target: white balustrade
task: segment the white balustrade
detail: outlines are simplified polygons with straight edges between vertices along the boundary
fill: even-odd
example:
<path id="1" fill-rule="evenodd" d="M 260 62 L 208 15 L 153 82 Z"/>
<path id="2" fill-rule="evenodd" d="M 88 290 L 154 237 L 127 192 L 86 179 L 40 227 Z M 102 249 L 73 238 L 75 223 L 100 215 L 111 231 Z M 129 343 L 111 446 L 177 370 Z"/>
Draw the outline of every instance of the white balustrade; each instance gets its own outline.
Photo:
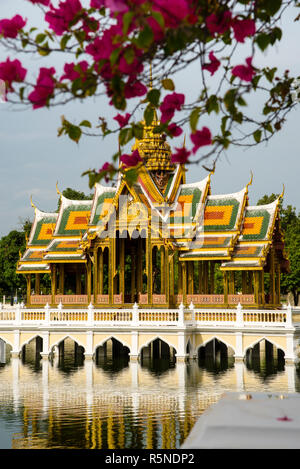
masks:
<path id="1" fill-rule="evenodd" d="M 0 307 L 0 324 L 17 326 L 26 324 L 51 326 L 52 327 L 58 326 L 63 323 L 69 325 L 89 327 L 113 326 L 140 327 L 154 326 L 187 327 L 225 327 L 246 328 L 271 327 L 288 329 L 293 328 L 292 313 L 292 308 L 289 304 L 285 309 L 277 310 L 267 310 L 245 309 L 239 303 L 236 308 L 228 309 L 195 308 L 192 301 L 187 309 L 182 302 L 178 309 L 141 308 L 135 303 L 132 308 L 123 309 L 95 308 L 92 303 L 86 308 L 69 308 L 60 303 L 56 308 L 50 307 L 48 303 L 42 308 L 25 308 L 18 304 L 13 309 L 5 309 Z"/>

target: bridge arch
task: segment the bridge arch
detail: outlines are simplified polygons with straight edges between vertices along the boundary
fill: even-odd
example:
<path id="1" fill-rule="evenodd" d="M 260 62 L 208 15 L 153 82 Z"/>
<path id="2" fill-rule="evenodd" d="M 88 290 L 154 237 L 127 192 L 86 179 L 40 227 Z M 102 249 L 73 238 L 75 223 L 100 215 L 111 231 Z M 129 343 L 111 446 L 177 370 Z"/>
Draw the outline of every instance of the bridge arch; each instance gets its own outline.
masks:
<path id="1" fill-rule="evenodd" d="M 101 362 L 112 359 L 119 359 L 123 362 L 129 361 L 130 353 L 130 348 L 126 342 L 120 340 L 114 335 L 112 335 L 107 337 L 98 343 L 94 348 L 93 354 L 95 358 L 96 364 L 101 364 Z"/>
<path id="2" fill-rule="evenodd" d="M 148 340 L 139 347 L 138 354 L 142 359 L 159 358 L 166 358 L 170 359 L 175 360 L 177 352 L 177 350 L 174 345 L 164 338 L 159 335 L 155 335 Z"/>
<path id="3" fill-rule="evenodd" d="M 200 347 L 201 348 L 204 347 L 212 341 L 215 340 L 224 344 L 227 348 L 232 350 L 235 355 L 236 353 L 236 349 L 234 345 L 225 340 L 223 336 L 221 337 L 217 335 L 215 335 L 213 336 L 208 338 L 198 345 L 195 351 L 198 357 Z"/>
<path id="4" fill-rule="evenodd" d="M 57 347 L 63 342 L 67 339 L 69 339 L 73 341 L 73 342 L 77 344 L 85 350 L 86 346 L 82 341 L 78 340 L 78 337 L 75 338 L 72 334 L 67 334 L 64 336 L 59 338 L 56 342 L 52 343 L 50 347 L 50 351 L 53 352 L 54 348 Z"/>
<path id="5" fill-rule="evenodd" d="M 254 355 L 261 356 L 261 355 L 266 357 L 272 355 L 274 358 L 274 346 L 276 349 L 276 357 L 285 360 L 286 351 L 285 351 L 283 346 L 278 344 L 274 339 L 264 336 L 255 340 L 245 348 L 244 352 L 244 356 L 247 360 Z"/>
<path id="6" fill-rule="evenodd" d="M 104 338 L 98 342 L 95 342 L 94 345 L 93 349 L 93 353 L 96 353 L 97 348 L 104 345 L 106 342 L 113 339 L 119 342 L 125 347 L 129 349 L 129 354 L 131 351 L 131 344 L 130 344 L 125 340 L 123 339 L 121 335 L 112 334 Z"/>

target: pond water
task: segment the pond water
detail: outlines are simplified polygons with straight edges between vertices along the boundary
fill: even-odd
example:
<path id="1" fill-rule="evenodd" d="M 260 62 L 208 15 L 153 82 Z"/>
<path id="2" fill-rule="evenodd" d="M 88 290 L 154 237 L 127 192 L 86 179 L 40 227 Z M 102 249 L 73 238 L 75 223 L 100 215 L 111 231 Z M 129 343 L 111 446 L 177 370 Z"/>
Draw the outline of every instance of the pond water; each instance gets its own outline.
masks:
<path id="1" fill-rule="evenodd" d="M 187 363 L 178 363 L 167 360 L 146 359 L 142 363 L 130 362 L 126 359 L 113 359 L 106 357 L 96 362 L 84 360 L 73 354 L 65 354 L 64 359 L 43 360 L 34 357 L 13 358 L 0 366 L 0 449 L 14 448 L 47 449 L 172 449 L 179 448 L 189 433 L 198 417 L 226 391 L 265 391 L 269 393 L 281 392 L 285 393 L 300 392 L 300 375 L 294 365 L 286 365 L 280 360 L 254 360 L 250 363 L 235 363 L 230 357 L 223 360 L 192 360 Z"/>

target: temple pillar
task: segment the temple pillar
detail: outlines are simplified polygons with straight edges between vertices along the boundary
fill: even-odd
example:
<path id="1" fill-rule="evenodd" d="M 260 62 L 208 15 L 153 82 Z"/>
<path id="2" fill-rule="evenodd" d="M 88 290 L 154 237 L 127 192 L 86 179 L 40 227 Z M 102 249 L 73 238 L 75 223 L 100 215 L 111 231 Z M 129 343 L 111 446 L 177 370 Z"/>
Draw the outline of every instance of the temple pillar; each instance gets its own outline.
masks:
<path id="1" fill-rule="evenodd" d="M 136 286 L 136 253 L 134 247 L 131 247 L 131 302 L 133 303 L 135 302 Z"/>
<path id="2" fill-rule="evenodd" d="M 179 260 L 179 257 L 177 262 L 178 268 L 178 295 L 182 295 L 183 293 L 183 287 L 182 270 L 182 264 Z"/>
<path id="3" fill-rule="evenodd" d="M 261 270 L 259 273 L 260 285 L 261 301 L 261 305 L 264 306 L 265 304 L 265 299 L 264 282 L 264 270 Z"/>
<path id="4" fill-rule="evenodd" d="M 249 294 L 253 294 L 253 273 L 252 271 L 248 271 L 248 286 L 247 293 Z"/>
<path id="5" fill-rule="evenodd" d="M 91 274 L 92 268 L 91 264 L 91 260 L 89 259 L 88 258 L 86 269 L 87 267 L 87 288 L 86 293 L 88 297 L 88 304 L 90 304 L 91 300 L 91 293 L 92 289 L 91 280 L 92 282 Z"/>
<path id="6" fill-rule="evenodd" d="M 120 245 L 119 252 L 119 293 L 122 294 L 122 301 L 124 304 L 125 292 L 125 239 L 123 238 L 119 238 L 119 247 Z"/>
<path id="7" fill-rule="evenodd" d="M 193 295 L 194 291 L 194 284 L 193 280 L 194 274 L 194 261 L 190 261 L 188 262 L 187 263 L 187 268 L 188 282 L 187 293 Z"/>
<path id="8" fill-rule="evenodd" d="M 160 251 L 160 255 L 161 273 L 161 284 L 160 293 L 163 294 L 165 293 L 166 282 L 166 278 L 165 259 L 165 247 L 163 246 L 161 246 Z"/>
<path id="9" fill-rule="evenodd" d="M 223 281 L 224 283 L 224 304 L 227 305 L 228 305 L 228 271 L 224 271 Z"/>
<path id="10" fill-rule="evenodd" d="M 103 279 L 104 261 L 104 253 L 102 248 L 100 246 L 99 253 L 99 267 L 98 278 L 99 280 L 98 291 L 101 296 L 103 293 Z"/>
<path id="11" fill-rule="evenodd" d="M 183 304 L 186 305 L 187 303 L 187 263 L 188 262 L 184 261 L 182 263 L 182 286 Z"/>
<path id="12" fill-rule="evenodd" d="M 164 255 L 165 261 L 165 288 L 166 302 L 169 306 L 170 302 L 170 277 L 169 258 L 169 253 L 168 248 L 165 248 L 165 257 Z"/>
<path id="13" fill-rule="evenodd" d="M 270 252 L 270 304 L 274 305 L 276 302 L 276 287 L 275 268 L 275 262 L 274 249 L 272 245 Z"/>
<path id="14" fill-rule="evenodd" d="M 152 263 L 153 259 L 152 251 L 151 238 L 151 229 L 150 224 L 149 224 L 147 236 L 146 241 L 146 263 L 147 281 L 147 285 L 148 303 L 152 305 L 153 280 L 153 267 Z"/>
<path id="15" fill-rule="evenodd" d="M 143 281 L 143 274 L 142 270 L 143 260 L 143 248 L 142 241 L 143 241 L 141 237 L 139 237 L 137 241 L 138 243 L 138 249 L 136 262 L 137 266 L 136 271 L 137 276 L 136 274 L 137 280 L 136 278 L 137 294 L 142 293 Z"/>
<path id="16" fill-rule="evenodd" d="M 93 276 L 93 289 L 94 303 L 96 303 L 97 293 L 98 295 L 98 247 L 94 247 L 93 252 L 94 263 L 93 268 L 94 275 Z"/>
<path id="17" fill-rule="evenodd" d="M 65 268 L 64 264 L 60 264 L 59 267 L 59 291 L 62 296 L 64 293 L 64 266 Z"/>
<path id="18" fill-rule="evenodd" d="M 51 298 L 52 304 L 55 304 L 55 297 L 57 293 L 57 280 L 56 269 L 56 265 L 54 264 L 52 265 L 51 274 L 51 290 L 52 300 Z"/>
<path id="19" fill-rule="evenodd" d="M 209 278 L 208 271 L 208 261 L 204 261 L 203 264 L 203 273 L 204 279 L 203 277 L 204 293 L 207 294 L 208 294 L 208 276 Z"/>
<path id="20" fill-rule="evenodd" d="M 259 285 L 260 287 L 259 276 L 259 271 L 254 271 L 254 300 L 256 305 L 258 306 L 260 303 L 260 291 Z"/>
<path id="21" fill-rule="evenodd" d="M 278 262 L 276 266 L 276 297 L 277 299 L 276 304 L 279 305 L 281 304 L 281 285 L 280 281 L 281 281 L 280 275 L 281 275 L 280 263 Z"/>
<path id="22" fill-rule="evenodd" d="M 37 273 L 35 275 L 35 294 L 40 295 L 40 275 L 41 274 Z"/>
<path id="23" fill-rule="evenodd" d="M 175 280 L 174 261 L 174 254 L 172 254 L 169 263 L 169 269 L 167 264 L 169 278 L 169 287 L 170 295 L 172 298 L 172 302 L 173 300 L 173 296 L 175 293 Z"/>
<path id="24" fill-rule="evenodd" d="M 234 275 L 235 275 L 234 271 L 230 271 L 229 274 L 229 293 L 230 295 L 234 295 L 235 293 L 235 280 Z"/>
<path id="25" fill-rule="evenodd" d="M 31 301 L 31 274 L 26 274 L 26 278 L 27 292 L 27 304 L 30 305 Z"/>

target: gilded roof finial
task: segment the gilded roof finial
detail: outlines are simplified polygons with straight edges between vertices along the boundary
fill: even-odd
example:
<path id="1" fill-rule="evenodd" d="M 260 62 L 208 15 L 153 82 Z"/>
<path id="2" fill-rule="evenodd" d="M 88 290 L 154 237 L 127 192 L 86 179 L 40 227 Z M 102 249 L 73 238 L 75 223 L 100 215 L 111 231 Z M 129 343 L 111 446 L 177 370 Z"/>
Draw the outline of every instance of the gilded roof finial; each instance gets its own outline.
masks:
<path id="1" fill-rule="evenodd" d="M 251 176 L 249 183 L 246 185 L 247 190 L 248 190 L 248 186 L 251 185 L 252 185 L 253 179 L 253 174 L 252 170 L 250 170 Z"/>
<path id="2" fill-rule="evenodd" d="M 277 198 L 282 199 L 285 192 L 285 186 L 283 183 L 283 188 L 282 192 L 279 196 L 279 197 Z"/>
<path id="3" fill-rule="evenodd" d="M 35 204 L 34 205 L 32 198 L 32 194 L 30 197 L 31 206 L 36 210 L 37 210 L 37 208 Z"/>
<path id="4" fill-rule="evenodd" d="M 58 187 L 58 180 L 56 183 L 56 190 L 58 195 L 62 196 L 62 194 Z"/>

